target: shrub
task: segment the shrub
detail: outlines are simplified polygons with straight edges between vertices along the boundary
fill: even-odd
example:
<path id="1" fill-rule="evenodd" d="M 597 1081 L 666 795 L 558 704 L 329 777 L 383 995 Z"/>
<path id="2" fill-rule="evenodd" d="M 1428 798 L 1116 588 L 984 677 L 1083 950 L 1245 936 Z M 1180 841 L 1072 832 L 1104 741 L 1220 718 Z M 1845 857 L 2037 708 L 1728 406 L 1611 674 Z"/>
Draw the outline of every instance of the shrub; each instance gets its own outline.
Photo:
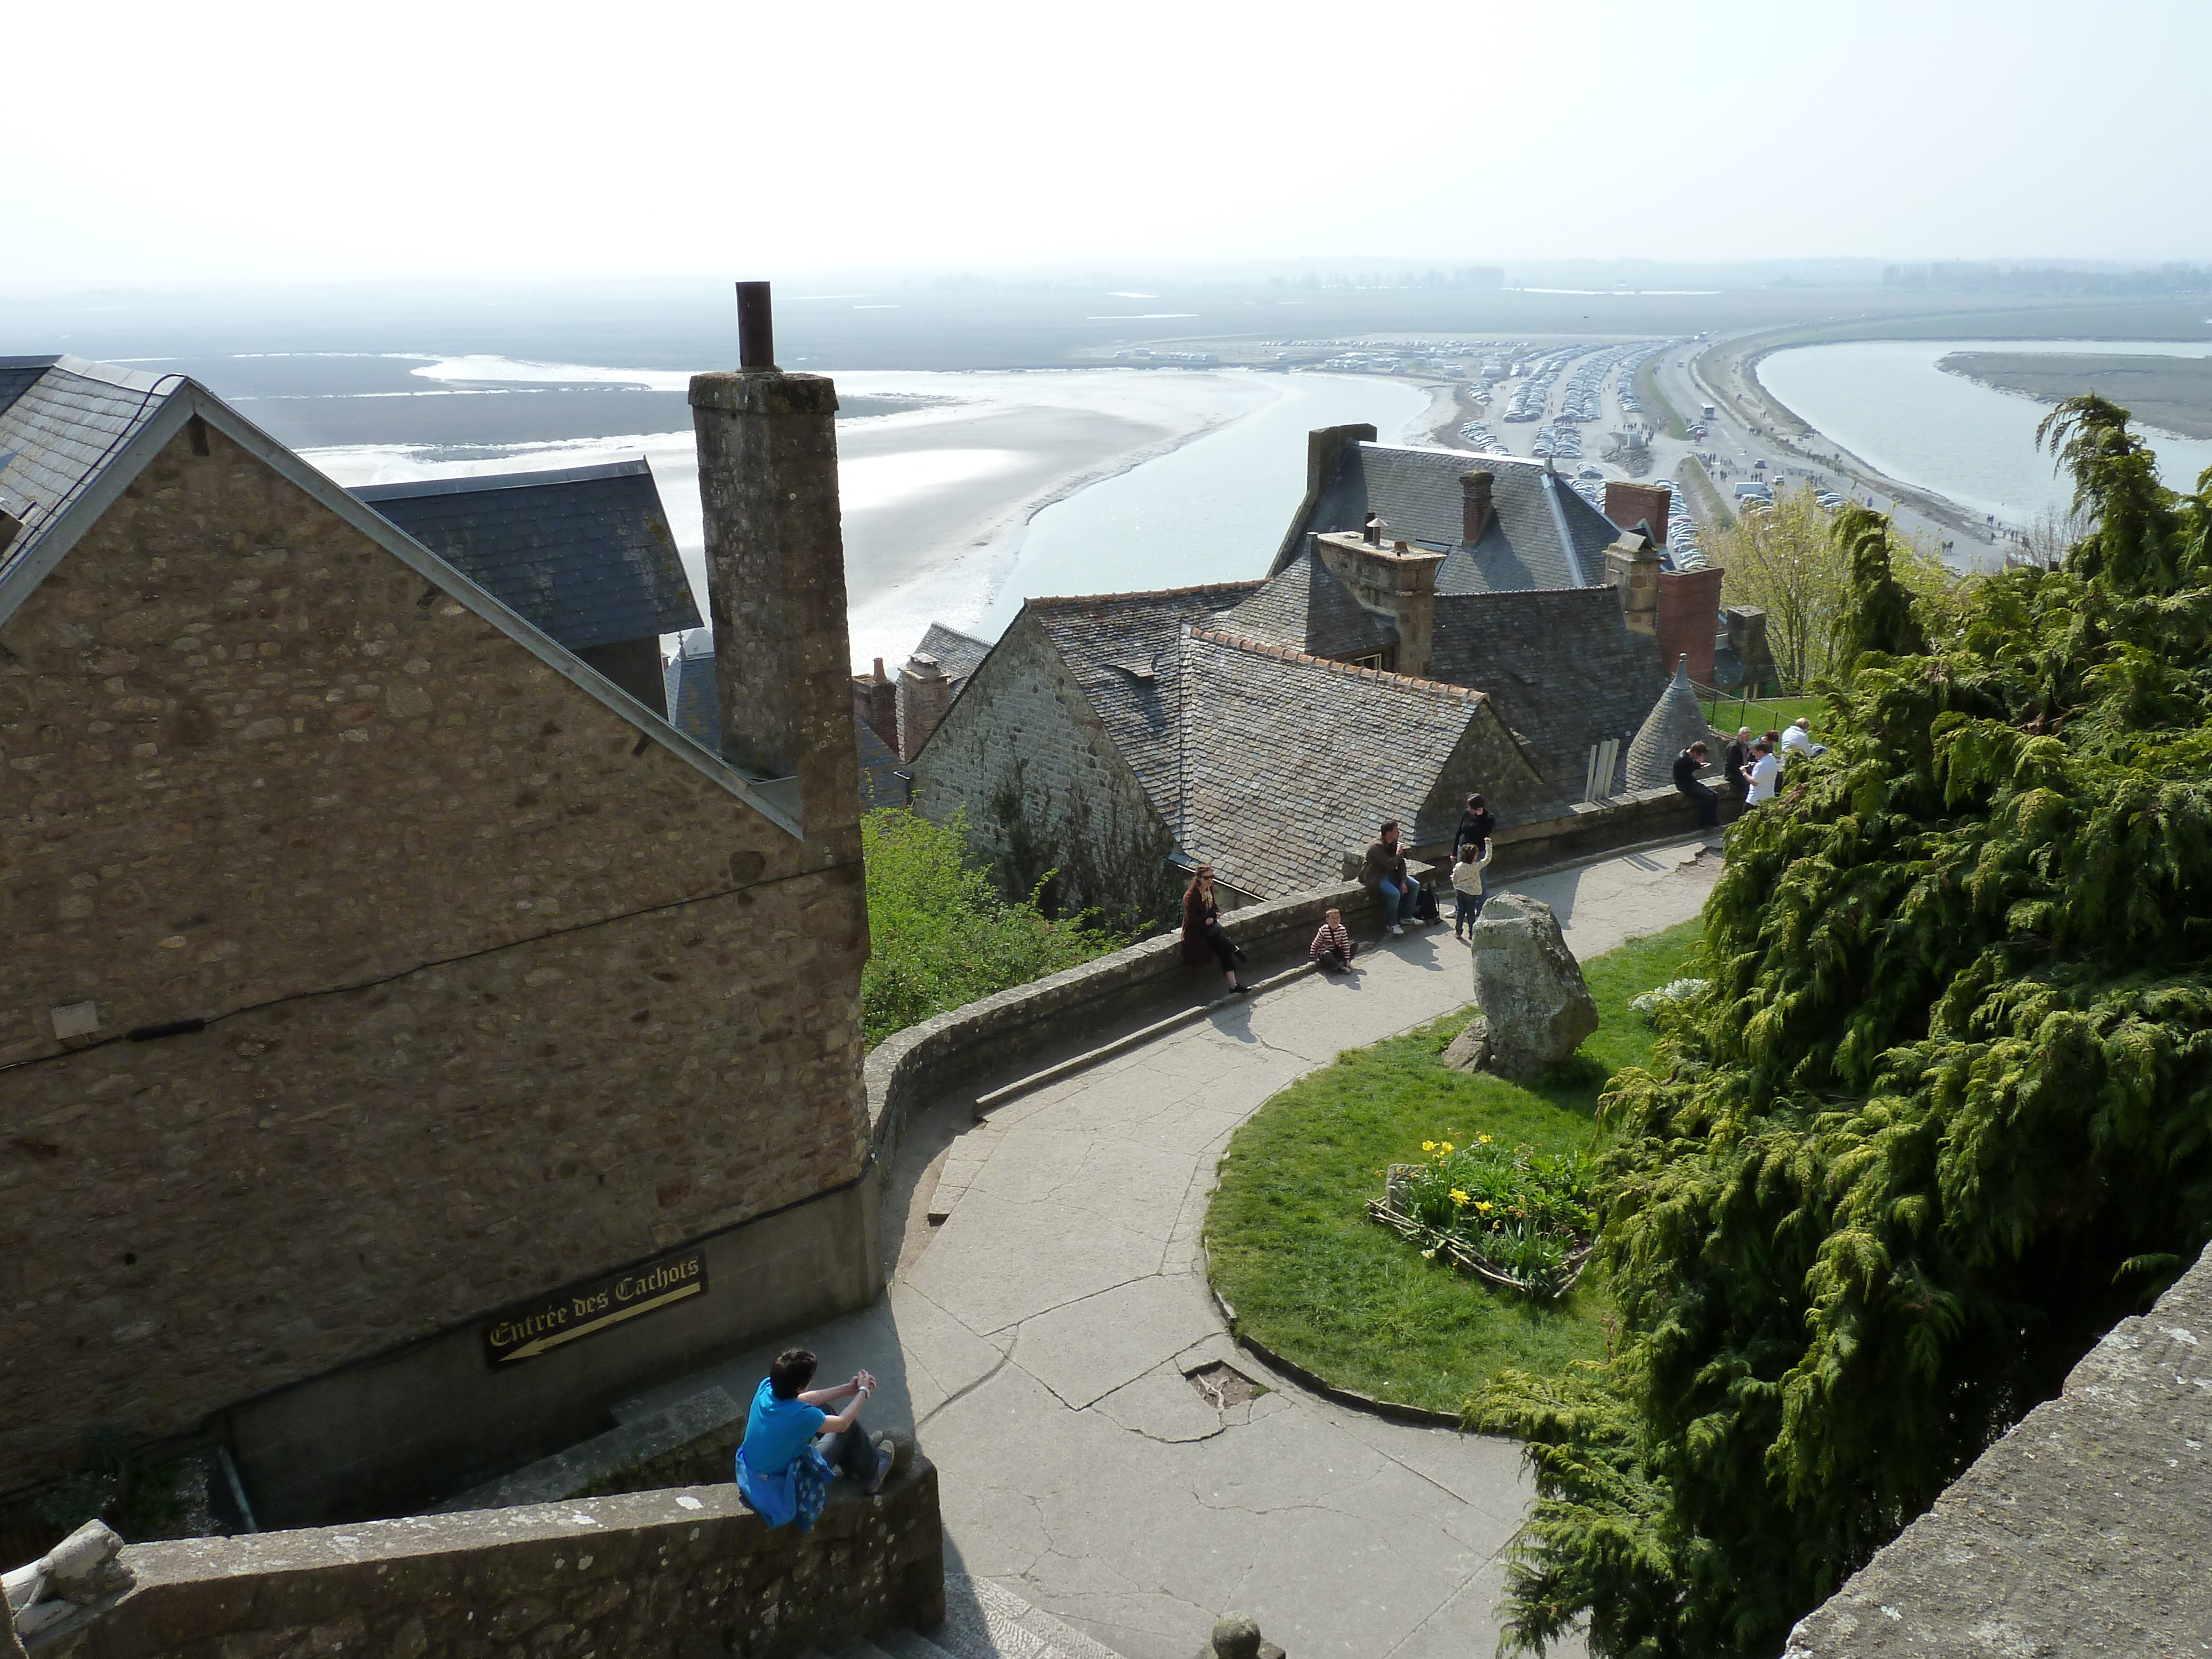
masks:
<path id="1" fill-rule="evenodd" d="M 948 1010 L 1121 948 L 1127 939 L 1092 925 L 1088 915 L 1054 921 L 1042 915 L 1034 894 L 1018 902 L 1003 898 L 972 858 L 964 815 L 940 825 L 908 809 L 882 809 L 865 815 L 862 830 L 872 955 L 862 978 L 861 1003 L 865 1043 L 871 1048 L 895 1032 Z"/>
<path id="2" fill-rule="evenodd" d="M 1595 1221 L 1590 1206 L 1590 1174 L 1587 1157 L 1543 1153 L 1524 1145 L 1508 1151 L 1483 1133 L 1470 1146 L 1433 1141 L 1423 1142 L 1424 1163 L 1393 1166 L 1389 1190 L 1389 1205 L 1426 1231 L 1412 1235 L 1431 1260 L 1441 1248 L 1447 1255 L 1509 1279 L 1531 1293 L 1553 1297 L 1567 1288 L 1585 1250 Z"/>

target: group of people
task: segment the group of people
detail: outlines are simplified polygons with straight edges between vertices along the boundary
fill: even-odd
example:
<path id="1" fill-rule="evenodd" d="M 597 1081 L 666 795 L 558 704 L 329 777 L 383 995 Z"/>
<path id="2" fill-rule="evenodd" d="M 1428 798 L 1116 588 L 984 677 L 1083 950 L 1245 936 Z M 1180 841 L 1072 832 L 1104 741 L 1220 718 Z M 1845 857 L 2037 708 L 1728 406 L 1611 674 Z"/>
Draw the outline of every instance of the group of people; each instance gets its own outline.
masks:
<path id="1" fill-rule="evenodd" d="M 1724 749 L 1721 764 L 1723 779 L 1732 796 L 1747 808 L 1775 798 L 1785 763 L 1792 754 L 1807 758 L 1826 752 L 1825 746 L 1814 743 L 1808 718 L 1800 717 L 1786 728 L 1755 737 L 1749 726 L 1741 727 Z M 1717 825 L 1720 797 L 1699 775 L 1711 762 L 1707 744 L 1701 741 L 1692 743 L 1673 763 L 1674 787 L 1698 807 L 1700 828 L 1711 829 Z"/>
<path id="2" fill-rule="evenodd" d="M 1401 936 L 1407 927 L 1442 920 L 1436 898 L 1413 872 L 1403 847 L 1401 825 L 1393 819 L 1381 824 L 1377 838 L 1366 850 L 1358 878 L 1382 902 L 1387 933 Z M 1200 864 L 1184 892 L 1182 935 L 1184 959 L 1194 966 L 1212 962 L 1221 969 L 1231 995 L 1247 994 L 1251 988 L 1239 981 L 1237 968 L 1247 954 L 1231 939 L 1222 922 L 1212 866 Z M 1470 795 L 1453 838 L 1451 886 L 1455 902 L 1455 939 L 1463 939 L 1480 913 L 1486 895 L 1482 870 L 1490 863 L 1496 820 L 1480 793 Z M 1310 945 L 1310 959 L 1329 973 L 1350 972 L 1357 948 L 1338 908 L 1328 908 Z"/>

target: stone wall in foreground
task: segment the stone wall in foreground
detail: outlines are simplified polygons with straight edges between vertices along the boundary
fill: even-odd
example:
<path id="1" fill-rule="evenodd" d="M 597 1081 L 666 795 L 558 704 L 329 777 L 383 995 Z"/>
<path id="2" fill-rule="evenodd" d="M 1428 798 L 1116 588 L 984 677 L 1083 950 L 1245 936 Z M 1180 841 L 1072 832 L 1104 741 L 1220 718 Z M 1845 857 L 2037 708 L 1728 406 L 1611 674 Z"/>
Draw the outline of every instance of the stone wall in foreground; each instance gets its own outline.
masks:
<path id="1" fill-rule="evenodd" d="M 351 1654 L 384 1659 L 781 1659 L 896 1628 L 934 1628 L 945 1613 L 943 1544 L 936 1470 L 920 1457 L 872 1498 L 838 1486 L 811 1535 L 768 1528 L 727 1484 L 318 1529 L 130 1546 L 122 1554 L 137 1586 L 116 1602 L 32 1638 L 31 1659 L 305 1659 Z"/>
<path id="2" fill-rule="evenodd" d="M 2206 1255 L 2142 1317 L 2123 1321 L 2077 1364 L 2059 1396 L 2038 1407 L 1988 1450 L 1918 1519 L 1791 1632 L 1784 1659 L 2015 1659 L 2019 1656 L 2198 1654 L 2212 1639 L 2212 1254 Z"/>

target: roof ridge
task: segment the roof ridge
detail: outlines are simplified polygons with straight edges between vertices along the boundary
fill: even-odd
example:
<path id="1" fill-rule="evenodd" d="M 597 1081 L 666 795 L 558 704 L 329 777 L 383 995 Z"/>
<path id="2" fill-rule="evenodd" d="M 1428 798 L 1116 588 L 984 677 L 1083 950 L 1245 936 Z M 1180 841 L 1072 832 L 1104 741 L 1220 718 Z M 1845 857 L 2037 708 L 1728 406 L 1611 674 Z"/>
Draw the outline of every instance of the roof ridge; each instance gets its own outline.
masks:
<path id="1" fill-rule="evenodd" d="M 1036 607 L 1099 604 L 1103 602 L 1145 600 L 1208 594 L 1264 586 L 1267 578 L 1254 578 L 1226 582 L 1170 588 L 1083 595 L 1031 596 L 1024 600 L 1025 605 Z"/>
<path id="2" fill-rule="evenodd" d="M 476 493 L 505 489 L 540 488 L 560 483 L 589 482 L 620 477 L 651 476 L 649 462 L 642 454 L 632 459 L 569 466 L 487 474 L 455 475 L 351 486 L 347 492 L 364 501 L 406 499 L 431 495 Z"/>
<path id="3" fill-rule="evenodd" d="M 1435 596 L 1437 600 L 1501 599 L 1532 596 L 1575 594 L 1578 595 L 1595 594 L 1615 591 L 1611 583 L 1600 582 L 1593 584 L 1553 587 L 1483 589 L 1449 593 L 1439 593 Z"/>
<path id="4" fill-rule="evenodd" d="M 1283 647 L 1186 624 L 1191 637 L 1215 644 L 1289 661 L 1315 665 L 1347 678 L 1363 678 L 1419 691 L 1437 693 L 1455 700 L 1474 702 L 1487 702 L 1488 694 L 1472 688 L 1349 664 Z"/>
<path id="5" fill-rule="evenodd" d="M 1545 471 L 1545 465 L 1542 461 L 1520 456 L 1485 452 L 1462 451 L 1427 446 L 1384 444 L 1375 441 L 1361 441 L 1357 447 L 1362 449 L 1373 449 L 1401 453 L 1442 456 L 1487 465 L 1496 461 Z"/>

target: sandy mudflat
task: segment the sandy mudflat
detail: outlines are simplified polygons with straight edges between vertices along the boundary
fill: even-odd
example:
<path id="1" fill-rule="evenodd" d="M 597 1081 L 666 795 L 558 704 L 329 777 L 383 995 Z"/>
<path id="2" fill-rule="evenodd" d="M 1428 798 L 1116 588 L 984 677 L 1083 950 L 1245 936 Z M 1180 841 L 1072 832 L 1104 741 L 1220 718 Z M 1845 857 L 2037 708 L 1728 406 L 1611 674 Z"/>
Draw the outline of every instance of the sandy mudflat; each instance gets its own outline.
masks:
<path id="1" fill-rule="evenodd" d="M 911 641 L 916 617 L 978 615 L 1005 577 L 1021 529 L 1039 508 L 1098 479 L 1121 472 L 1276 398 L 1280 382 L 1249 373 L 1103 369 L 1020 373 L 848 372 L 834 377 L 859 408 L 885 406 L 868 400 L 902 397 L 941 399 L 907 411 L 839 421 L 839 441 L 848 587 L 856 652 L 884 648 L 882 641 Z M 687 429 L 508 446 L 460 459 L 422 444 L 355 444 L 302 452 L 342 485 L 571 466 L 642 455 L 648 459 L 704 612 L 702 528 L 693 437 Z M 466 358 L 416 371 L 434 381 L 575 385 L 596 379 L 665 392 L 689 380 L 687 374 Z"/>
<path id="2" fill-rule="evenodd" d="M 2203 357 L 2007 353 L 2000 350 L 1958 352 L 1942 358 L 1937 367 L 1995 389 L 2021 394 L 2050 404 L 2084 392 L 2094 392 L 2128 409 L 2139 423 L 2192 438 L 2212 438 L 2212 360 Z"/>

